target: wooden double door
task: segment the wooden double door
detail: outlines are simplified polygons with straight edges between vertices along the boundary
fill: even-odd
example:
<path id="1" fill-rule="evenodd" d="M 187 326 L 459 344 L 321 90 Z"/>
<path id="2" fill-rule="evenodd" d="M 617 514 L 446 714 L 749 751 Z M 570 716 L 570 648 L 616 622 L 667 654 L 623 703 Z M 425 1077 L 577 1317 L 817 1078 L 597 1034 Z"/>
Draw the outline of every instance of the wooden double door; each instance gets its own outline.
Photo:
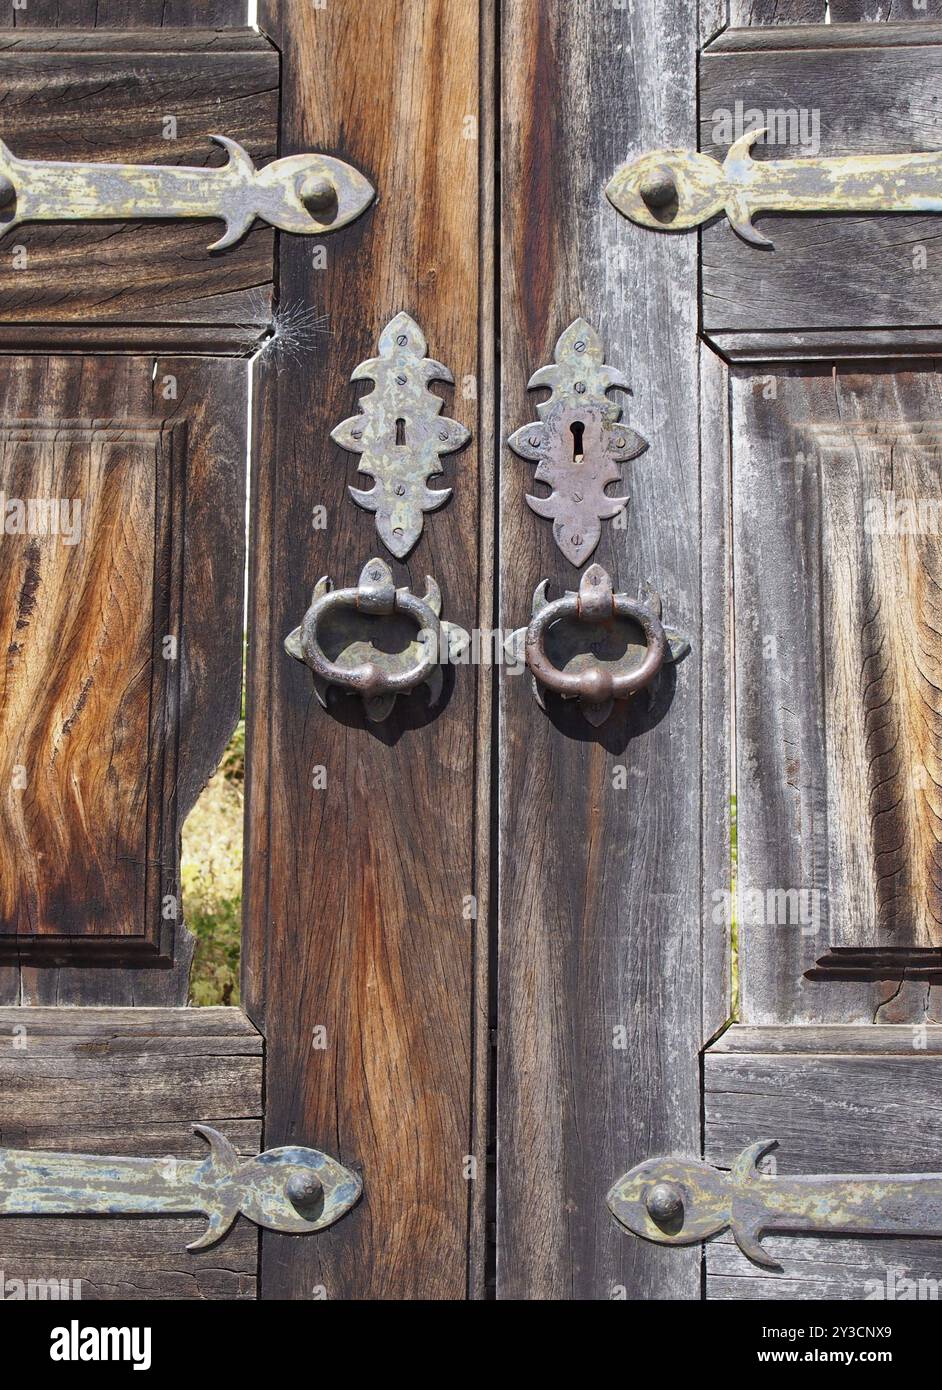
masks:
<path id="1" fill-rule="evenodd" d="M 7 1148 L 146 1157 L 201 1157 L 194 1122 L 218 1127 L 244 1156 L 287 1144 L 317 1147 L 360 1176 L 363 1198 L 336 1224 L 307 1236 L 260 1230 L 243 1218 L 216 1249 L 185 1254 L 200 1218 L 4 1217 L 0 1261 L 7 1277 L 81 1279 L 84 1298 L 539 1299 L 867 1297 L 893 1267 L 933 1275 L 935 1243 L 772 1237 L 783 1274 L 755 1267 L 724 1233 L 705 1247 L 671 1248 L 630 1235 L 613 1218 L 605 1194 L 632 1165 L 661 1154 L 703 1158 L 723 1170 L 749 1142 L 777 1137 L 779 1172 L 930 1170 L 938 1163 L 934 948 L 939 946 L 939 536 L 860 524 L 868 504 L 939 498 L 938 217 L 775 217 L 773 253 L 740 242 L 726 222 L 670 235 L 631 224 L 604 196 L 622 162 L 656 146 L 722 152 L 738 111 L 786 109 L 822 155 L 934 149 L 940 33 L 927 9 L 890 24 L 864 0 L 813 6 L 480 0 L 261 0 L 254 28 L 239 0 L 27 5 L 0 29 L 5 144 L 20 158 L 209 165 L 212 133 L 238 139 L 257 164 L 313 148 L 349 162 L 377 189 L 372 207 L 328 236 L 277 235 L 260 220 L 238 245 L 208 253 L 209 223 L 136 221 L 16 226 L 0 244 L 1 487 L 7 498 L 81 500 L 82 536 L 0 536 L 0 606 L 8 643 L 0 707 L 0 1142 Z M 374 556 L 417 595 L 430 575 L 477 655 L 449 663 L 440 699 L 414 689 L 377 721 L 354 692 L 318 701 L 311 672 L 284 650 L 321 575 L 351 587 Z M 435 387 L 466 443 L 440 458 L 447 504 L 424 511 L 420 538 L 401 556 L 347 489 L 365 481 L 331 430 L 361 410 L 355 372 L 404 313 L 454 380 Z M 577 590 L 592 564 L 631 600 L 655 588 L 677 645 L 656 683 L 598 720 L 552 693 L 539 702 L 509 639 L 545 601 Z M 238 720 L 244 688 L 248 726 L 241 1008 L 187 1008 L 192 941 L 180 895 L 179 832 Z M 597 549 L 528 501 L 536 462 L 506 444 L 548 398 L 527 383 L 555 361 L 578 457 L 580 384 L 627 430 L 620 506 L 604 512 Z M 414 446 L 407 419 L 391 446 Z"/>

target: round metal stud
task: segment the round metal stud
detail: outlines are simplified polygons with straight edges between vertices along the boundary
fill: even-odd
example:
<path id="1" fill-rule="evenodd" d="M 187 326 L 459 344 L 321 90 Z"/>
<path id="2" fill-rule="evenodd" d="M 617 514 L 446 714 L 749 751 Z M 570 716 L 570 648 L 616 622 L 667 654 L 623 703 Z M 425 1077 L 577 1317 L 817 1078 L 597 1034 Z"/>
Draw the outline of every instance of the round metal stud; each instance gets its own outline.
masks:
<path id="1" fill-rule="evenodd" d="M 642 200 L 649 209 L 656 210 L 661 210 L 667 207 L 677 199 L 677 187 L 673 177 L 667 170 L 656 170 L 643 181 L 638 190 Z"/>
<path id="2" fill-rule="evenodd" d="M 312 214 L 327 209 L 337 201 L 336 189 L 329 179 L 321 175 L 310 174 L 302 181 L 299 191 L 299 198 L 306 210 Z"/>
<path id="3" fill-rule="evenodd" d="M 317 1212 L 323 1201 L 324 1195 L 323 1184 L 314 1172 L 295 1172 L 288 1178 L 285 1189 L 286 1196 L 300 1216 L 308 1220 L 315 1219 Z"/>
<path id="4" fill-rule="evenodd" d="M 676 1184 L 668 1182 L 658 1182 L 648 1194 L 645 1203 L 649 1215 L 658 1225 L 663 1226 L 676 1222 L 683 1213 L 683 1193 Z"/>

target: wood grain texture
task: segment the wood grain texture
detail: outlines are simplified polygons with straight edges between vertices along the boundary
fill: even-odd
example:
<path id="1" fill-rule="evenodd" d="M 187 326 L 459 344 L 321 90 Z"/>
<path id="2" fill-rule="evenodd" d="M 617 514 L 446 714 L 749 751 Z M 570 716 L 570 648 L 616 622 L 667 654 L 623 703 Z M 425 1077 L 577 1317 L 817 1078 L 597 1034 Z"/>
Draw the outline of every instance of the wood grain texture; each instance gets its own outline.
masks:
<path id="1" fill-rule="evenodd" d="M 600 330 L 608 362 L 626 374 L 634 394 L 620 397 L 629 423 L 651 446 L 624 470 L 631 502 L 626 530 L 606 524 L 596 558 L 631 595 L 649 578 L 663 596 L 667 619 L 692 635 L 694 655 L 672 671 L 652 705 L 643 697 L 597 731 L 551 696 L 548 715 L 535 705 L 527 679 L 502 673 L 499 735 L 500 915 L 498 1030 L 498 1298 L 575 1300 L 699 1296 L 698 1252 L 665 1251 L 615 1230 L 604 1197 L 615 1176 L 656 1151 L 696 1152 L 699 1144 L 698 1051 L 701 1038 L 700 957 L 700 499 L 697 416 L 696 241 L 653 236 L 616 215 L 601 190 L 617 164 L 651 146 L 694 144 L 696 11 L 692 5 L 625 8 L 513 0 L 503 7 L 501 194 L 501 439 L 535 417 L 535 399 L 525 388 L 532 372 L 550 360 L 558 334 L 580 314 Z M 532 467 L 505 451 L 502 457 L 500 528 L 500 615 L 505 630 L 528 622 L 534 587 L 548 577 L 555 595 L 578 579 L 553 543 L 551 527 L 525 506 Z"/>
<path id="2" fill-rule="evenodd" d="M 119 1155 L 201 1157 L 206 1144 L 190 1131 L 194 1121 L 218 1126 L 246 1157 L 261 1147 L 262 1041 L 239 1011 L 231 1009 L 1 1008 L 0 1013 L 0 1145 Z M 206 1226 L 201 1217 L 160 1219 L 6 1218 L 0 1222 L 0 1268 L 7 1280 L 35 1278 L 81 1280 L 81 1300 L 246 1299 L 255 1297 L 258 1230 L 242 1217 L 219 1248 L 192 1254 L 183 1248 Z"/>
<path id="3" fill-rule="evenodd" d="M 741 241 L 723 217 L 702 231 L 702 326 L 712 340 L 741 333 L 760 338 L 766 351 L 778 352 L 777 334 L 841 329 L 841 346 L 853 346 L 859 331 L 931 329 L 942 317 L 942 278 L 937 270 L 942 223 L 936 216 L 758 216 L 757 226 L 774 241 L 774 250 L 762 251 Z M 937 92 L 942 71 L 941 28 L 927 24 L 831 26 L 726 31 L 702 54 L 700 72 L 700 149 L 721 159 L 728 145 L 721 119 L 738 111 L 793 112 L 792 140 L 799 113 L 819 121 L 818 150 L 783 144 L 757 147 L 756 157 L 782 159 L 811 152 L 826 156 L 935 150 L 941 148 L 937 116 Z"/>
<path id="4" fill-rule="evenodd" d="M 942 329 L 930 325 L 922 329 L 854 329 L 852 336 L 845 330 L 838 327 L 830 330 L 765 333 L 732 332 L 710 334 L 710 342 L 728 361 L 751 361 L 764 362 L 786 360 L 803 361 L 872 358 L 890 359 L 937 355 L 942 344 Z"/>
<path id="5" fill-rule="evenodd" d="M 173 744 L 160 739 L 163 703 L 176 706 L 176 667 L 160 660 L 161 635 L 179 626 L 179 516 L 174 546 L 172 521 L 174 439 L 155 421 L 128 421 L 115 430 L 53 418 L 47 423 L 9 420 L 0 429 L 0 481 L 6 558 L 0 592 L 5 661 L 0 706 L 0 782 L 6 790 L 0 814 L 0 946 L 18 952 L 51 945 L 68 955 L 75 946 L 160 950 L 162 886 L 150 867 L 161 862 L 160 813 L 164 775 L 173 781 Z"/>
<path id="6" fill-rule="evenodd" d="M 703 774 L 702 778 L 702 986 L 703 1008 L 702 1039 L 704 1046 L 727 1024 L 734 1006 L 732 972 L 733 867 L 732 846 L 734 638 L 732 604 L 731 462 L 729 376 L 726 364 L 704 345 L 700 360 L 701 498 L 700 541 L 702 601 L 701 708 Z"/>
<path id="7" fill-rule="evenodd" d="M 795 26 L 812 25 L 827 26 L 835 32 L 847 26 L 863 22 L 879 24 L 889 32 L 903 32 L 915 25 L 942 18 L 942 5 L 939 0 L 925 0 L 925 7 L 916 10 L 911 0 L 727 0 L 729 26 L 774 26 L 786 32 Z M 842 37 L 835 37 L 833 43 L 847 42 Z"/>
<path id="8" fill-rule="evenodd" d="M 736 1024 L 726 1030 L 710 1047 L 712 1054 L 738 1053 L 797 1054 L 803 1053 L 845 1055 L 863 1050 L 868 1055 L 894 1055 L 913 1056 L 915 1032 L 911 1024 L 885 1024 L 875 1029 L 867 1025 L 818 1025 L 753 1027 L 745 1024 Z M 921 1035 L 921 1050 L 929 1055 L 942 1055 L 942 1030 L 927 1028 Z"/>
<path id="9" fill-rule="evenodd" d="M 825 25 L 827 18 L 828 0 L 727 0 L 728 25 L 733 26 L 759 26 L 817 24 Z"/>
<path id="10" fill-rule="evenodd" d="M 940 392 L 938 371 L 930 364 L 896 368 L 808 366 L 761 376 L 738 368 L 732 375 L 734 428 L 733 471 L 738 717 L 739 879 L 744 1021 L 748 1023 L 821 1022 L 922 1019 L 929 995 L 880 984 L 808 983 L 802 975 L 826 945 L 935 945 L 939 936 L 938 785 L 942 780 L 937 725 L 942 702 L 938 644 L 939 528 L 930 522 L 942 510 L 938 479 Z M 881 530 L 881 521 L 907 503 L 930 507 L 929 530 L 919 534 Z"/>
<path id="11" fill-rule="evenodd" d="M 942 1060 L 933 1028 L 867 1027 L 732 1029 L 704 1058 L 705 1159 L 725 1169 L 746 1144 L 767 1138 L 780 1140 L 774 1156 L 778 1173 L 938 1172 L 941 1130 L 937 1100 Z M 942 1278 L 942 1244 L 934 1240 L 767 1237 L 764 1244 L 784 1268 L 780 1276 L 755 1266 L 739 1252 L 728 1233 L 706 1245 L 707 1298 L 820 1299 L 874 1299 L 890 1280 Z"/>
<path id="12" fill-rule="evenodd" d="M 938 494 L 933 421 L 938 418 L 936 367 L 911 359 L 939 348 L 933 283 L 918 270 L 913 251 L 925 245 L 932 277 L 935 219 L 766 219 L 777 250 L 750 260 L 726 228 L 714 227 L 704 239 L 704 323 L 716 348 L 733 359 L 792 358 L 800 367 L 759 366 L 730 373 L 740 892 L 803 885 L 822 893 L 814 925 L 745 925 L 739 904 L 744 1025 L 729 1028 L 704 1058 L 704 1156 L 723 1167 L 748 1142 L 777 1136 L 780 1172 L 938 1171 L 938 1014 L 937 991 L 922 985 L 810 984 L 801 975 L 826 941 L 934 939 L 937 628 L 934 615 L 938 535 L 867 535 L 860 512 L 866 495 L 915 493 L 930 505 Z M 938 7 L 853 0 L 794 0 L 730 0 L 729 24 L 767 27 L 720 33 L 703 59 L 702 122 L 719 103 L 718 86 L 735 86 L 745 104 L 821 108 L 822 154 L 873 148 L 935 148 L 934 92 L 918 86 L 939 53 Z M 761 1270 L 742 1257 L 728 1232 L 706 1246 L 706 1297 L 713 1299 L 880 1299 L 895 1279 L 895 1297 L 937 1297 L 942 1261 L 940 1242 L 768 1237 L 768 1249 L 786 1267 L 783 1275 Z M 909 65 L 906 96 L 882 88 L 886 72 Z"/>
<path id="13" fill-rule="evenodd" d="M 34 854 L 52 855 L 42 879 L 47 903 L 62 939 L 40 967 L 29 963 L 29 938 L 16 942 L 17 963 L 0 967 L 0 998 L 9 1003 L 84 1003 L 185 1002 L 190 948 L 186 931 L 163 920 L 160 898 L 178 894 L 177 837 L 185 816 L 217 763 L 240 710 L 244 538 L 245 364 L 192 359 L 0 358 L 0 396 L 3 420 L 94 420 L 91 438 L 118 440 L 133 463 L 134 483 L 119 469 L 122 483 L 90 548 L 76 560 L 87 574 L 83 587 L 59 572 L 62 548 L 56 539 L 5 535 L 8 648 L 2 717 L 20 732 L 4 738 L 4 756 L 9 760 L 34 728 L 29 817 L 10 802 L 24 795 L 5 783 L 6 816 L 17 815 Z M 124 971 L 106 963 L 74 969 L 66 944 L 89 914 L 91 874 L 77 870 L 88 854 L 112 905 L 99 924 L 122 963 L 128 958 L 120 937 L 139 936 L 161 948 L 163 968 Z M 144 418 L 173 445 L 161 485 L 176 521 L 171 546 L 158 546 L 154 513 L 136 516 L 126 502 L 147 492 L 149 471 L 132 453 L 133 422 Z M 149 799 L 144 860 L 151 885 L 143 897 L 120 892 L 122 881 L 141 883 L 140 845 L 131 868 L 122 869 L 120 847 L 143 786 Z M 64 443 L 38 453 L 55 464 L 55 488 L 86 456 Z M 163 637 L 177 637 L 177 661 L 163 660 Z M 87 496 L 96 472 L 90 465 L 78 482 Z M 140 584 L 132 590 L 135 568 L 122 561 L 136 557 Z M 33 872 L 20 862 L 16 882 Z M 41 554 L 30 569 L 30 542 Z M 34 708 L 28 716 L 23 705 L 32 692 Z"/>
<path id="14" fill-rule="evenodd" d="M 3 140 L 21 158 L 211 166 L 225 163 L 227 156 L 207 138 L 217 132 L 241 141 L 256 162 L 264 162 L 276 152 L 279 67 L 278 53 L 259 35 L 238 31 L 230 48 L 223 34 L 162 44 L 152 52 L 145 39 L 97 32 L 94 42 L 53 42 L 47 33 L 30 31 L 30 38 L 0 45 L 0 84 L 5 92 Z M 169 222 L 22 224 L 0 244 L 0 324 L 41 330 L 45 347 L 96 325 L 171 328 L 179 342 L 187 328 L 223 336 L 228 350 L 248 351 L 268 327 L 271 310 L 273 231 L 259 222 L 238 246 L 211 256 L 206 249 L 218 233 L 219 222 L 174 221 Z M 170 115 L 177 120 L 177 137 L 165 139 L 165 120 Z"/>
<path id="15" fill-rule="evenodd" d="M 942 19 L 942 5 L 939 0 L 927 0 L 917 9 L 911 0 L 830 0 L 828 10 L 831 26 L 842 26 L 862 22 L 879 23 L 900 28 L 908 24 Z"/>
<path id="16" fill-rule="evenodd" d="M 345 496 L 356 461 L 328 441 L 331 427 L 352 413 L 358 392 L 349 375 L 374 350 L 379 330 L 404 309 L 422 325 L 432 355 L 449 365 L 459 387 L 445 390 L 446 411 L 474 431 L 470 447 L 448 458 L 443 482 L 455 489 L 449 505 L 431 517 L 407 565 L 393 564 L 397 582 L 419 587 L 431 573 L 443 589 L 445 617 L 477 627 L 481 513 L 491 505 L 479 473 L 481 376 L 478 317 L 480 307 L 479 170 L 491 160 L 480 144 L 479 7 L 456 0 L 388 1 L 372 6 L 264 4 L 259 19 L 284 52 L 283 152 L 303 148 L 314 130 L 322 146 L 361 167 L 380 192 L 377 208 L 330 239 L 327 270 L 313 270 L 309 250 L 289 237 L 281 242 L 279 280 L 282 298 L 316 305 L 327 317 L 327 332 L 273 357 L 260 371 L 249 658 L 250 775 L 246 897 L 249 916 L 245 977 L 247 1008 L 267 1039 L 266 1143 L 314 1143 L 364 1173 L 365 1198 L 351 1215 L 312 1242 L 263 1237 L 262 1293 L 265 1298 L 306 1298 L 320 1285 L 331 1299 L 463 1299 L 469 1291 L 469 1228 L 475 1185 L 466 1178 L 466 1155 L 473 1154 L 482 1184 L 487 1160 L 473 1106 L 480 1103 L 480 1027 L 487 911 L 475 862 L 481 837 L 476 792 L 479 669 L 465 665 L 446 679 L 447 702 L 430 716 L 421 693 L 400 701 L 387 723 L 369 726 L 357 699 L 341 696 L 326 715 L 315 702 L 310 673 L 284 654 L 283 638 L 302 616 L 319 574 L 352 583 L 369 555 L 382 554 L 373 519 Z M 327 529 L 312 529 L 311 508 L 328 507 Z M 326 1049 L 311 1047 L 314 1028 L 326 1028 Z M 314 785 L 315 768 L 326 769 L 326 788 Z"/>

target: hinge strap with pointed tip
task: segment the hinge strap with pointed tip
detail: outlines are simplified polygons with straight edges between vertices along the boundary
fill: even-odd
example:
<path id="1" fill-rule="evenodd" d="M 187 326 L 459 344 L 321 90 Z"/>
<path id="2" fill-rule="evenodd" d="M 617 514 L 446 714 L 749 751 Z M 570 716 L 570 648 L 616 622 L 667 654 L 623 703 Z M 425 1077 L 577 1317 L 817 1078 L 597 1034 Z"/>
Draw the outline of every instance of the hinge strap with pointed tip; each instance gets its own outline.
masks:
<path id="1" fill-rule="evenodd" d="M 18 159 L 0 140 L 0 235 L 23 223 L 194 218 L 223 220 L 226 232 L 208 248 L 214 252 L 237 243 L 257 218 L 283 231 L 318 236 L 345 226 L 361 214 L 373 199 L 375 189 L 357 169 L 336 158 L 316 153 L 297 154 L 277 159 L 259 171 L 242 145 L 225 136 L 210 136 L 230 157 L 223 167 L 160 166 Z"/>
<path id="2" fill-rule="evenodd" d="M 762 1234 L 877 1236 L 942 1236 L 942 1174 L 766 1175 L 757 1166 L 763 1155 L 776 1146 L 774 1141 L 761 1141 L 744 1148 L 727 1173 L 699 1160 L 672 1158 L 648 1159 L 624 1175 L 608 1192 L 608 1206 L 621 1225 L 632 1233 L 658 1243 L 688 1246 L 729 1229 L 743 1253 L 757 1264 L 776 1270 L 781 1267 L 762 1246 Z"/>
<path id="3" fill-rule="evenodd" d="M 753 227 L 752 218 L 761 212 L 796 213 L 942 213 L 942 152 L 823 157 L 803 156 L 781 160 L 754 160 L 750 148 L 766 131 L 754 129 L 732 144 L 722 164 L 710 155 L 682 149 L 655 149 L 619 167 L 606 188 L 606 195 L 616 209 L 635 223 L 656 230 L 684 230 L 693 228 L 724 212 L 734 230 L 747 242 L 768 247 L 774 243 Z"/>
<path id="4" fill-rule="evenodd" d="M 362 1188 L 360 1177 L 321 1151 L 295 1146 L 271 1149 L 255 1157 L 241 1158 L 229 1140 L 208 1125 L 192 1126 L 208 1142 L 209 1152 L 203 1161 L 166 1157 L 105 1156 L 24 1150 L 0 1149 L 0 1216 L 146 1216 L 202 1214 L 209 1222 L 204 1234 L 187 1249 L 206 1249 L 224 1236 L 240 1213 L 261 1227 L 290 1234 L 311 1233 L 332 1225 L 359 1200 Z"/>

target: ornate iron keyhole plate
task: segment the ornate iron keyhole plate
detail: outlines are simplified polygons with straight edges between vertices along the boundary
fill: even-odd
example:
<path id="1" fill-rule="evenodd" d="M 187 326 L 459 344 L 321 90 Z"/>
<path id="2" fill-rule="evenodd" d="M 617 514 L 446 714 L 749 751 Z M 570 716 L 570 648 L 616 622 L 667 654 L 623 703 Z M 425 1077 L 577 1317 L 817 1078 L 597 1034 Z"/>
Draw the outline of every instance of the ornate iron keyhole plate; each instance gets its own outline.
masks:
<path id="1" fill-rule="evenodd" d="M 552 487 L 548 497 L 526 496 L 531 511 L 552 521 L 555 542 L 571 564 L 580 567 L 594 551 L 601 536 L 601 522 L 622 513 L 630 498 L 605 492 L 609 484 L 622 484 L 621 465 L 643 452 L 648 444 L 638 433 L 620 421 L 621 406 L 606 395 L 610 387 L 628 388 L 622 373 L 604 363 L 602 339 L 586 320 L 578 318 L 559 336 L 554 353 L 555 364 L 539 368 L 531 377 L 527 388 L 550 387 L 550 398 L 537 406 L 538 421 L 521 427 L 510 436 L 509 445 L 519 456 L 538 463 L 534 479 Z"/>

